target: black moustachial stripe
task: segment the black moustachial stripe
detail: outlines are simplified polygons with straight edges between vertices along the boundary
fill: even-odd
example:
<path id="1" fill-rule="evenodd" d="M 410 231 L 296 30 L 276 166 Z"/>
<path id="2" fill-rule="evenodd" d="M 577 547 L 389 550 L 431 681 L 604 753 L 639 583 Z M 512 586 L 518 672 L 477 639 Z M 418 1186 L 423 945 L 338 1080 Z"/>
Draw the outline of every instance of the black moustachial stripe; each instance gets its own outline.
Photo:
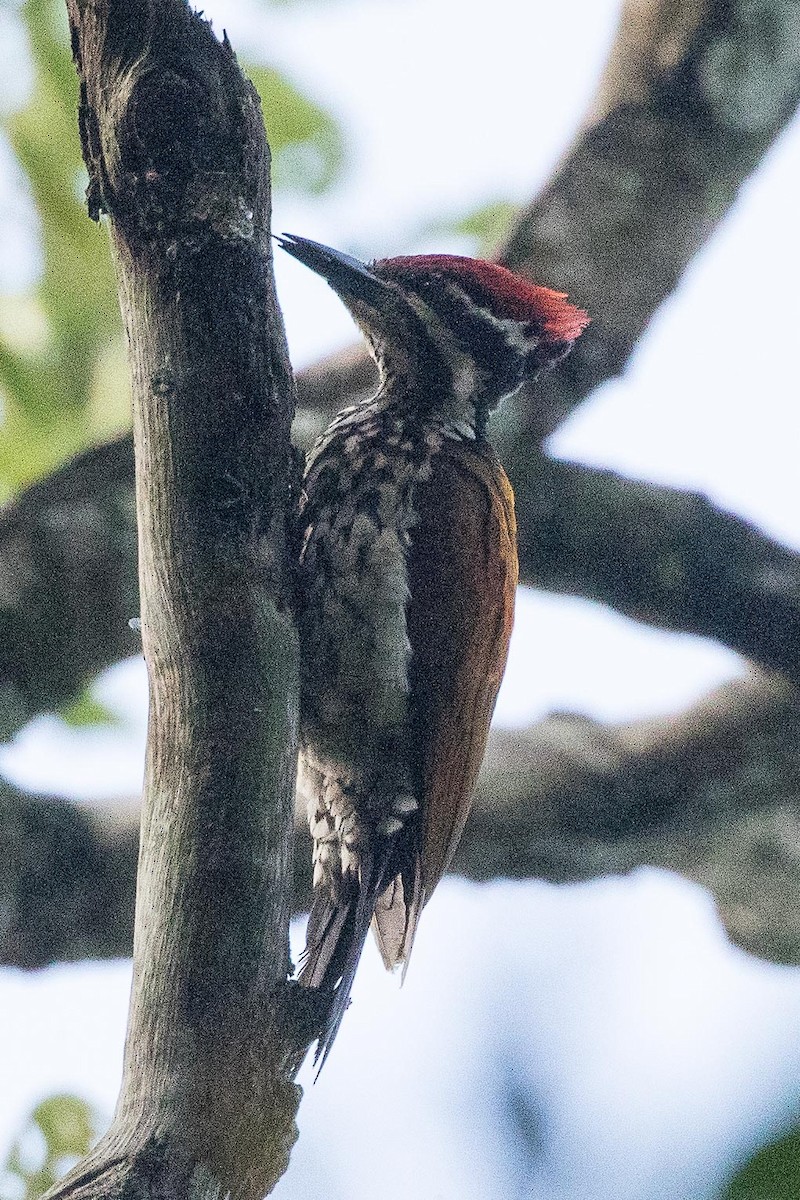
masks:
<path id="1" fill-rule="evenodd" d="M 516 389 L 523 377 L 527 360 L 526 350 L 511 343 L 507 331 L 490 315 L 489 302 L 480 285 L 465 286 L 461 278 L 453 282 L 445 281 L 441 276 L 417 276 L 409 272 L 402 280 L 403 286 L 415 292 L 446 327 L 463 349 L 474 361 L 486 385 L 487 399 L 499 398 Z M 465 303 L 465 295 L 471 303 Z"/>

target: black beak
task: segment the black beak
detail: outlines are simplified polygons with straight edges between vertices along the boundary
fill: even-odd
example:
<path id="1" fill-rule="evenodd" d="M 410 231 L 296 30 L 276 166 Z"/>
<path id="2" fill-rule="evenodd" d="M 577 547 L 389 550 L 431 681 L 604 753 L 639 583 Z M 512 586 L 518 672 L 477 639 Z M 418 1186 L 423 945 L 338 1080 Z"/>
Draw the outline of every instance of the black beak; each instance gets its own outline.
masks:
<path id="1" fill-rule="evenodd" d="M 375 276 L 365 264 L 348 255 L 314 241 L 291 234 L 273 235 L 281 248 L 325 279 L 343 300 L 359 300 L 373 307 L 380 309 L 386 305 L 387 297 L 392 295 L 392 290 Z"/>

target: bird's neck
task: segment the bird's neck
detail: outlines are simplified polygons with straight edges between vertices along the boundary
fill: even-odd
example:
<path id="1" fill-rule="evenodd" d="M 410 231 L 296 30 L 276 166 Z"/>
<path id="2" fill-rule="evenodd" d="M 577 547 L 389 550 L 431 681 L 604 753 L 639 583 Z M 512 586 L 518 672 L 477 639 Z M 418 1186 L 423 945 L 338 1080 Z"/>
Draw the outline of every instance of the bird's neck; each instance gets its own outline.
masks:
<path id="1" fill-rule="evenodd" d="M 465 440 L 482 439 L 486 424 L 484 409 L 478 398 L 474 370 L 465 363 L 438 362 L 421 364 L 406 360 L 379 361 L 381 380 L 379 390 L 372 402 L 378 410 L 385 412 L 411 430 L 437 430 Z"/>

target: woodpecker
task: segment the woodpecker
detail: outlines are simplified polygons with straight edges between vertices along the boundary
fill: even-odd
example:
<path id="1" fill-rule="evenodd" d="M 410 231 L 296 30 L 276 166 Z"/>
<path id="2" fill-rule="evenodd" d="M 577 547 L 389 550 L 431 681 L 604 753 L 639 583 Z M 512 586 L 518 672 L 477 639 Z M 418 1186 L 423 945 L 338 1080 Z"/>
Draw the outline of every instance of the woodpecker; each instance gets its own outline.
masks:
<path id="1" fill-rule="evenodd" d="M 485 437 L 488 413 L 522 384 L 565 356 L 589 319 L 562 294 L 534 285 L 496 264 L 447 254 L 388 258 L 367 264 L 308 239 L 284 233 L 277 239 L 282 248 L 324 278 L 341 298 L 363 333 L 380 374 L 376 396 L 340 412 L 309 453 L 299 511 L 299 624 L 301 648 L 301 787 L 306 796 L 313 844 L 313 902 L 298 982 L 330 993 L 327 1026 L 319 1038 L 315 1061 L 325 1061 L 340 1025 L 370 924 L 387 969 L 407 964 L 422 909 L 450 863 L 465 824 L 508 652 L 518 572 L 513 494 L 509 481 Z"/>

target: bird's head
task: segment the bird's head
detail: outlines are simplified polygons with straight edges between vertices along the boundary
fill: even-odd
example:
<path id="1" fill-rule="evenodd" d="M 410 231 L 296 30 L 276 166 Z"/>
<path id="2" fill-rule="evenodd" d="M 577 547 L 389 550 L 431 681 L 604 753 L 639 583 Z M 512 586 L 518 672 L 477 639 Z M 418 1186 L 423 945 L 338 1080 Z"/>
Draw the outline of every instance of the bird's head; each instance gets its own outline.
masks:
<path id="1" fill-rule="evenodd" d="M 497 264 L 454 255 L 427 255 L 387 258 L 368 264 L 307 239 L 285 234 L 277 239 L 282 247 L 325 279 L 345 303 L 364 334 L 385 382 L 428 413 L 465 421 L 482 433 L 488 412 L 527 381 L 565 356 L 589 321 L 587 314 L 570 303 L 564 294 L 534 284 Z"/>

